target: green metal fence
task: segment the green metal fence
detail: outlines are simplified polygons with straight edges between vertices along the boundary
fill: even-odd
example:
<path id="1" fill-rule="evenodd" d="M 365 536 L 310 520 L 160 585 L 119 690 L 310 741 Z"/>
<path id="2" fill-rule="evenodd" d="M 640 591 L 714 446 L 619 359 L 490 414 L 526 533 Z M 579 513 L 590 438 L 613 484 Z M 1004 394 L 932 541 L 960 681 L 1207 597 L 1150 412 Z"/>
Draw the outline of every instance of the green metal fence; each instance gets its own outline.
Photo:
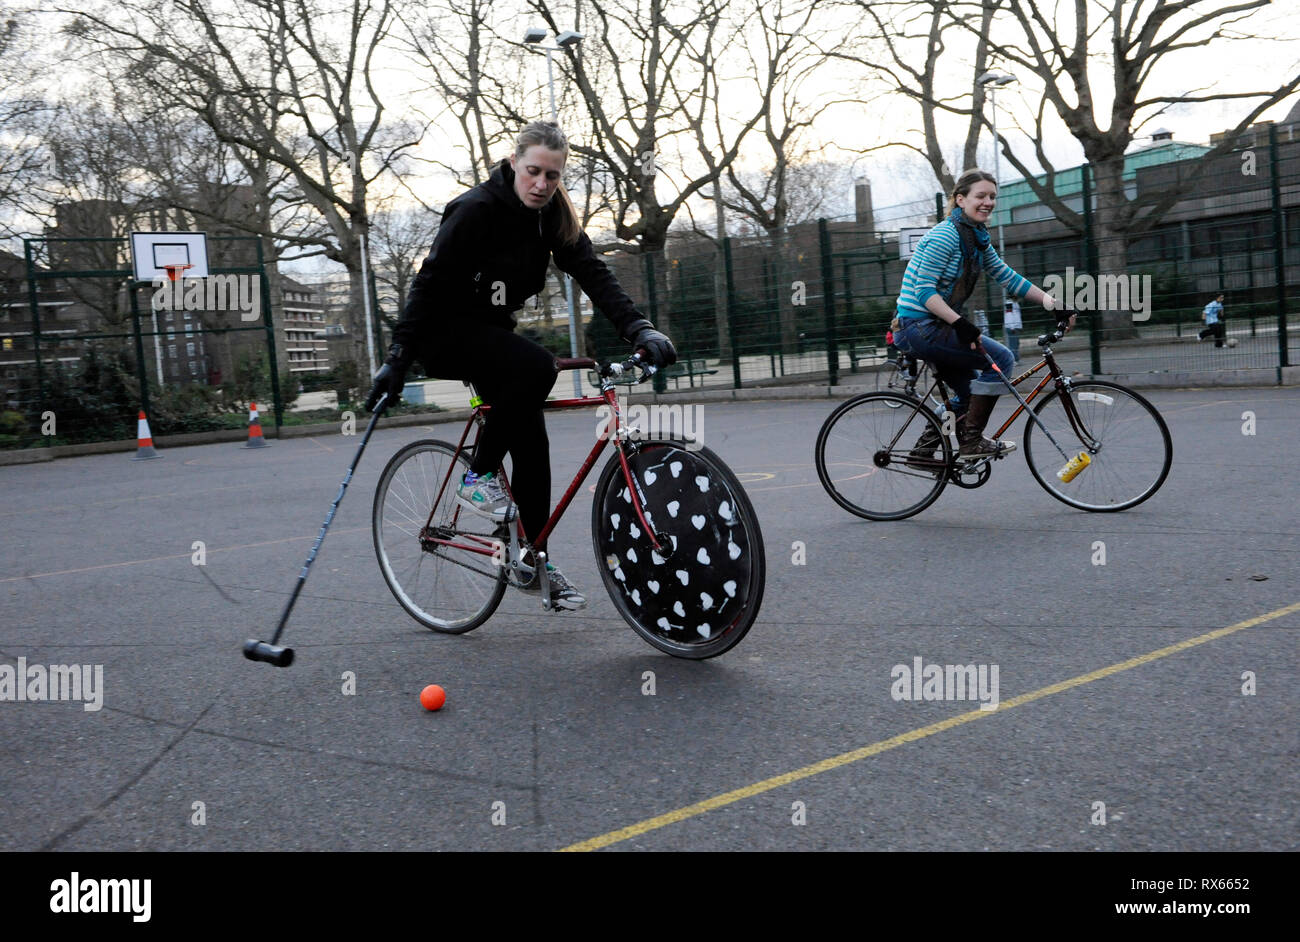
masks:
<path id="1" fill-rule="evenodd" d="M 117 238 L 25 238 L 23 271 L 9 271 L 0 306 L 0 365 L 5 383 L 6 403 L 0 418 L 0 446 L 11 448 L 133 438 L 138 411 L 145 411 L 154 435 L 244 427 L 248 402 L 270 396 L 270 417 L 279 427 L 283 410 L 270 295 L 260 238 L 209 237 L 210 279 L 181 280 L 163 300 L 157 285 L 135 282 L 130 266 L 129 241 Z M 243 292 L 239 299 L 206 288 L 228 284 Z M 256 292 L 255 313 L 249 292 Z"/>
<path id="2" fill-rule="evenodd" d="M 1078 190 L 1060 194 L 1080 210 L 1083 231 L 1076 233 L 1050 218 L 1004 225 L 1006 262 L 1041 287 L 1054 275 L 1083 314 L 1077 330 L 1058 347 L 1063 362 L 1079 372 L 1093 374 L 1235 370 L 1273 370 L 1298 362 L 1300 335 L 1288 330 L 1287 303 L 1300 285 L 1300 141 L 1279 142 L 1274 128 L 1271 139 L 1217 157 L 1142 166 L 1128 184 L 1131 201 L 1144 205 L 1195 174 L 1193 185 L 1158 224 L 1140 233 L 1102 239 L 1096 235 L 1095 170 L 1083 167 Z M 906 262 L 899 253 L 899 229 L 879 229 L 880 212 L 874 220 L 824 219 L 765 235 L 712 240 L 700 235 L 677 235 L 663 252 L 609 258 L 620 280 L 653 321 L 673 337 L 682 361 L 667 377 L 673 386 L 723 385 L 737 388 L 795 381 L 837 384 L 879 367 Z M 1004 338 L 1001 289 L 985 277 L 964 311 L 971 318 L 985 317 L 994 337 Z M 1221 291 L 1225 296 L 1225 344 L 1198 340 L 1204 307 Z M 1055 322 L 1045 311 L 1023 303 L 1022 357 L 1033 354 L 1033 339 Z M 622 349 L 603 318 L 595 317 L 588 332 L 589 351 L 609 356 Z M 1123 242 L 1122 267 L 1101 268 L 1115 242 Z M 908 222 L 933 226 L 936 209 Z"/>

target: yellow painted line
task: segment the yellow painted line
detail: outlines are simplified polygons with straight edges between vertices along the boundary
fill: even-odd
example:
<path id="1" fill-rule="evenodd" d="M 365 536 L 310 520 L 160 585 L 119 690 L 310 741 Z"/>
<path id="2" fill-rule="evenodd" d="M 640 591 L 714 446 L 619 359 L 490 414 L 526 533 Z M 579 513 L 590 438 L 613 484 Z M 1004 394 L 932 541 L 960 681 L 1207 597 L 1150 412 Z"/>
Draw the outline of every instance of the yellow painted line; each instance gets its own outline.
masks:
<path id="1" fill-rule="evenodd" d="M 0 584 L 23 581 L 31 579 L 71 574 L 76 574 L 100 570 L 192 557 L 193 551 L 182 553 L 66 570 L 38 573 L 5 578 L 0 578 Z M 310 536 L 302 536 L 245 544 L 207 549 L 205 553 L 216 553 L 274 545 L 283 543 L 314 539 L 314 534 Z M 370 526 L 363 526 L 334 531 L 342 533 L 370 530 Z"/>
<path id="2" fill-rule="evenodd" d="M 587 851 L 600 849 L 831 770 L 836 769 L 965 724 L 1125 671 L 1300 610 L 1300 601 L 1283 608 L 1048 686 L 1000 703 L 997 710 L 973 710 L 807 766 L 764 780 L 563 848 L 562 851 Z"/>

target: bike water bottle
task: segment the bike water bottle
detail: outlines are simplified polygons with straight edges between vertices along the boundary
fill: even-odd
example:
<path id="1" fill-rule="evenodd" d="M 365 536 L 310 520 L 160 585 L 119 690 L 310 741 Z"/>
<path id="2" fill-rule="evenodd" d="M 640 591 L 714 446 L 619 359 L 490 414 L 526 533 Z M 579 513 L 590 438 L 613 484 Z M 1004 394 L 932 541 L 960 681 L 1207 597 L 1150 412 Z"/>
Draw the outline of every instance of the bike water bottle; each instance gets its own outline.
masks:
<path id="1" fill-rule="evenodd" d="M 1068 483 L 1074 479 L 1083 470 L 1089 465 L 1091 460 L 1086 452 L 1080 452 L 1078 455 L 1071 459 L 1066 465 L 1056 472 L 1056 476 L 1063 482 Z"/>

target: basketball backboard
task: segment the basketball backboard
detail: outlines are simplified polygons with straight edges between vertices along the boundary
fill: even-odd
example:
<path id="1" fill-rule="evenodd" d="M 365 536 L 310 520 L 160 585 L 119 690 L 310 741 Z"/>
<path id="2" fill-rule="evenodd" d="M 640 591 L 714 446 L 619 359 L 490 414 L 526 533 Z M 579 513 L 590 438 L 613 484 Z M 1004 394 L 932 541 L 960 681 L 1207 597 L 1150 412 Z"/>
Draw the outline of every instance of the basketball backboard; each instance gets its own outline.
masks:
<path id="1" fill-rule="evenodd" d="M 149 282 L 169 277 L 167 266 L 173 266 L 173 272 L 177 271 L 176 266 L 191 266 L 179 271 L 182 278 L 205 278 L 209 275 L 205 232 L 136 232 L 131 234 L 131 246 L 134 276 L 136 281 Z"/>

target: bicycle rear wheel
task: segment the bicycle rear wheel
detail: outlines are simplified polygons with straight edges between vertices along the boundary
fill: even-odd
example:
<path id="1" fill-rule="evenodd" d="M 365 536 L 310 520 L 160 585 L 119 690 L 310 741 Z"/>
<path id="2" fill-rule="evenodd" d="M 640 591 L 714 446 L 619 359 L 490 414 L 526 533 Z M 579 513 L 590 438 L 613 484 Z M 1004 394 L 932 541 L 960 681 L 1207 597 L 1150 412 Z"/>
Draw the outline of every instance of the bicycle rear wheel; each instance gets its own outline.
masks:
<path id="1" fill-rule="evenodd" d="M 469 465 L 468 456 L 448 443 L 424 439 L 405 446 L 390 459 L 379 479 L 372 510 L 372 532 L 377 558 L 386 583 L 403 608 L 419 623 L 437 632 L 461 634 L 481 625 L 498 606 L 506 588 L 505 570 L 492 555 L 494 540 L 500 545 L 509 537 L 503 526 L 464 509 L 455 500 L 455 491 Z"/>
<path id="2" fill-rule="evenodd" d="M 1172 464 L 1172 443 L 1168 428 L 1157 410 L 1139 394 L 1120 385 L 1103 381 L 1072 382 L 1069 395 L 1081 426 L 1077 431 L 1059 391 L 1050 392 L 1035 408 L 1036 414 L 1071 459 L 1081 451 L 1089 455 L 1090 463 L 1068 484 L 1056 475 L 1067 462 L 1031 419 L 1026 427 L 1024 439 L 1025 456 L 1035 480 L 1054 497 L 1072 507 L 1093 512 L 1114 512 L 1131 508 L 1150 498 L 1164 483 Z"/>
<path id="3" fill-rule="evenodd" d="M 709 449 L 672 439 L 628 443 L 627 460 L 647 521 L 669 553 L 657 553 L 640 527 L 617 453 L 607 463 L 596 486 L 592 522 L 593 541 L 602 577 L 615 607 L 642 638 L 660 650 L 677 657 L 701 660 L 719 655 L 736 645 L 751 627 L 759 611 L 765 585 L 765 556 L 761 531 L 751 503 L 732 471 Z"/>
<path id="4" fill-rule="evenodd" d="M 835 502 L 853 514 L 872 520 L 900 520 L 918 513 L 935 502 L 947 484 L 952 455 L 950 442 L 942 435 L 939 419 L 916 399 L 889 393 L 870 393 L 847 400 L 832 412 L 819 431 L 815 448 L 815 465 L 823 487 Z M 931 458 L 912 456 L 912 451 L 926 430 L 936 441 Z"/>

